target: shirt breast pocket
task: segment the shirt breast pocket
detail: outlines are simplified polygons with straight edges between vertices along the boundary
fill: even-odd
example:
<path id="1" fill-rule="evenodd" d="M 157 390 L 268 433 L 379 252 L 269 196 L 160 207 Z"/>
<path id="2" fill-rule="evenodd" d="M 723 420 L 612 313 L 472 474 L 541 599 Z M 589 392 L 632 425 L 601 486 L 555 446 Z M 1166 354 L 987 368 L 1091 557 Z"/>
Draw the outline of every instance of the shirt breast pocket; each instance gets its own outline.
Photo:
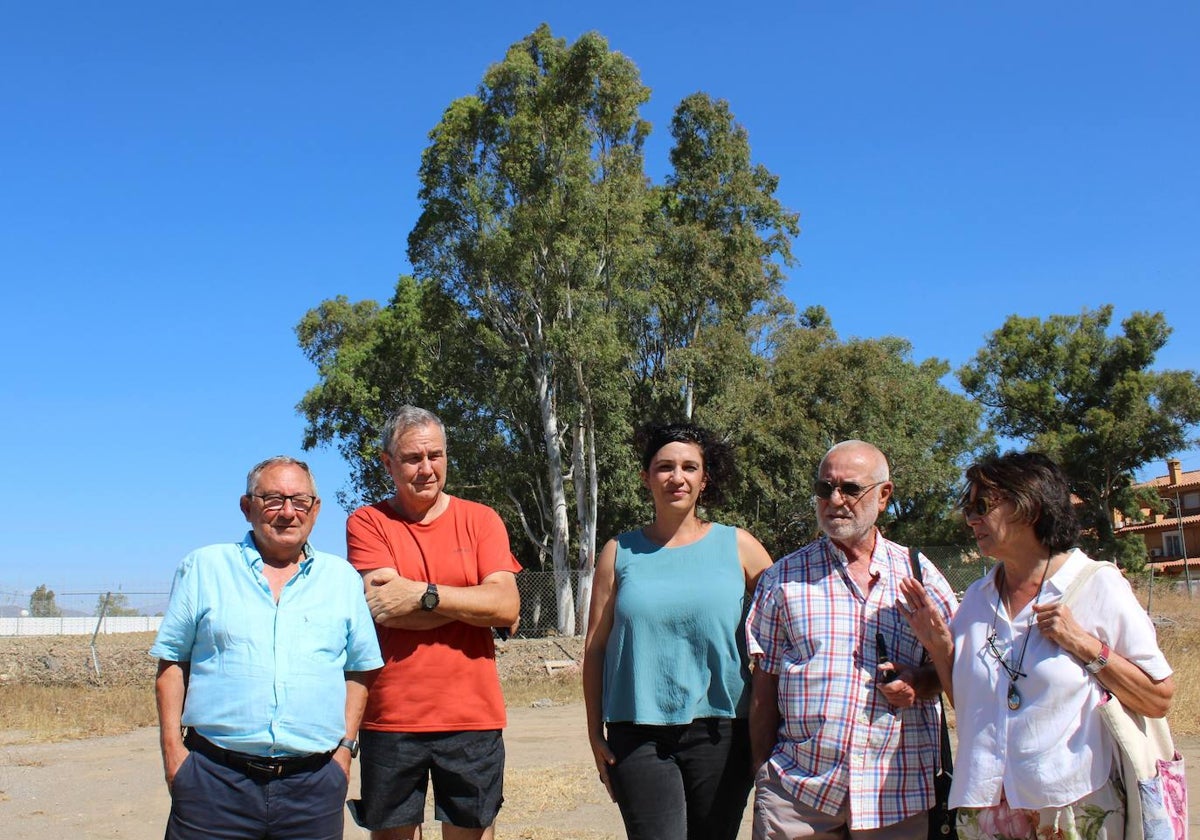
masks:
<path id="1" fill-rule="evenodd" d="M 344 659 L 348 632 L 346 619 L 319 613 L 309 613 L 297 618 L 288 628 L 292 636 L 290 647 L 295 653 L 293 664 L 294 670 L 301 673 L 321 672 L 332 663 L 339 663 Z"/>

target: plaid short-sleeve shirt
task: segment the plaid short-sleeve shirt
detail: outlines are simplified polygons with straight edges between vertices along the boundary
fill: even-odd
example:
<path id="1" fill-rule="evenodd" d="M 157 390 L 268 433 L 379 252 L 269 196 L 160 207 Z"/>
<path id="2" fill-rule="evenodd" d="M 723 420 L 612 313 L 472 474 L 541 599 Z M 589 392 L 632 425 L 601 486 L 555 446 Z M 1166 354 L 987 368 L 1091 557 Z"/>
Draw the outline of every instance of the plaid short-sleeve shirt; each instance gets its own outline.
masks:
<path id="1" fill-rule="evenodd" d="M 876 632 L 882 633 L 891 662 L 920 664 L 924 651 L 895 604 L 901 598 L 898 583 L 912 572 L 907 548 L 877 536 L 869 570 L 875 581 L 866 594 L 850 578 L 844 553 L 824 537 L 781 559 L 761 576 L 746 623 L 748 651 L 765 671 L 779 677 L 778 701 L 781 718 L 776 744 L 770 758 L 786 790 L 804 805 L 833 815 L 848 798 L 851 829 L 880 829 L 926 810 L 933 804 L 933 774 L 939 755 L 939 718 L 936 700 L 919 700 L 910 709 L 893 709 L 877 688 Z M 921 556 L 922 579 L 931 598 L 948 623 L 957 603 L 952 589 L 940 572 Z"/>

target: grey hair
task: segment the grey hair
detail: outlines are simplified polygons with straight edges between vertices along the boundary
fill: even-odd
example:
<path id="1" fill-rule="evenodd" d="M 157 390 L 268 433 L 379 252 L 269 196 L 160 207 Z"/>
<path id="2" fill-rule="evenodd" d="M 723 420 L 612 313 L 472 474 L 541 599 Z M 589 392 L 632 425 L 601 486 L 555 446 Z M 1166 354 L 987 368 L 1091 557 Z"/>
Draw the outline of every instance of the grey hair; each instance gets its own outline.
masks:
<path id="1" fill-rule="evenodd" d="M 413 428 L 436 425 L 445 437 L 445 426 L 441 419 L 431 411 L 411 405 L 404 405 L 391 415 L 384 425 L 380 443 L 382 451 L 390 455 L 396 437 Z"/>
<path id="2" fill-rule="evenodd" d="M 247 474 L 246 487 L 246 495 L 252 495 L 257 489 L 257 483 L 262 473 L 269 468 L 277 466 L 296 466 L 303 470 L 308 477 L 311 488 L 312 495 L 317 496 L 318 492 L 315 478 L 308 464 L 305 462 L 290 456 L 282 455 L 277 455 L 264 460 L 255 465 Z"/>
<path id="3" fill-rule="evenodd" d="M 872 480 L 880 482 L 890 481 L 890 472 L 887 458 L 879 448 L 865 441 L 854 439 L 850 439 L 838 443 L 829 449 L 820 462 L 819 470 L 833 453 L 846 449 L 863 449 L 872 454 L 877 461 L 877 466 L 872 475 Z M 882 470 L 878 470 L 878 464 L 882 464 Z"/>

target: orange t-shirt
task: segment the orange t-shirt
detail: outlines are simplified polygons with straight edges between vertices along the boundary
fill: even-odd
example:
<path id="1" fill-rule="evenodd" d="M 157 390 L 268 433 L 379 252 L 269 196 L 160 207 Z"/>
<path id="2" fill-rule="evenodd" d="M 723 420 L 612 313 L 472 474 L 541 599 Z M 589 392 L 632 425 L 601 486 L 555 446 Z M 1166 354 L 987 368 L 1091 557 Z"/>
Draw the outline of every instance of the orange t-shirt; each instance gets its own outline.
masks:
<path id="1" fill-rule="evenodd" d="M 371 687 L 362 724 L 363 729 L 403 732 L 431 732 L 503 729 L 507 720 L 496 666 L 492 629 L 455 621 L 433 630 L 417 631 L 376 626 L 385 663 Z M 476 585 L 495 572 L 518 572 L 521 568 L 512 555 L 505 525 L 493 508 L 451 496 L 448 508 L 431 523 L 406 523 L 386 501 L 357 509 L 347 520 L 348 561 L 359 571 L 393 567 L 405 578 L 459 587 Z"/>

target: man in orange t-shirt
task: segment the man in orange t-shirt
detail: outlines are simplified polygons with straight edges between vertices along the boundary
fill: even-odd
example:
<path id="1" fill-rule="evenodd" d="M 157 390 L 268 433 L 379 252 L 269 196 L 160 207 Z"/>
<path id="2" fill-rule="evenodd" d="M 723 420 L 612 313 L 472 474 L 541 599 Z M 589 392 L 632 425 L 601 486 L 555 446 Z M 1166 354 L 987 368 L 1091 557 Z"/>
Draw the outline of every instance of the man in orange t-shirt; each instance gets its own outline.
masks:
<path id="1" fill-rule="evenodd" d="M 447 457 L 444 425 L 434 413 L 405 405 L 384 425 L 382 461 L 397 489 L 389 500 L 355 510 L 347 522 L 348 559 L 363 576 L 368 605 L 374 618 L 385 663 L 370 691 L 360 731 L 362 798 L 350 804 L 356 821 L 376 840 L 412 840 L 419 837 L 429 779 L 433 780 L 436 815 L 446 840 L 488 840 L 502 801 L 504 754 L 501 732 L 507 719 L 495 663 L 491 627 L 514 625 L 520 607 L 515 575 L 521 568 L 512 555 L 504 523 L 492 508 L 444 493 Z"/>

